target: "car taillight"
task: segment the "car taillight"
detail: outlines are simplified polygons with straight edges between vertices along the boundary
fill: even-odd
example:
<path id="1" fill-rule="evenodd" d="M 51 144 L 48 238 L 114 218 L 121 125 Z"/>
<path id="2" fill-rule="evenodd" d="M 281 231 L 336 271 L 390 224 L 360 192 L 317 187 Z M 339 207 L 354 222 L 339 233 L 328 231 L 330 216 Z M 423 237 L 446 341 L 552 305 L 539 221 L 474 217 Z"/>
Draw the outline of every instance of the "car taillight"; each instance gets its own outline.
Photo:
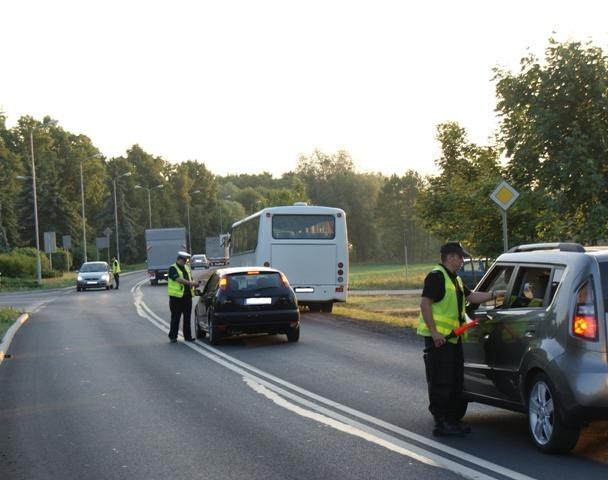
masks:
<path id="1" fill-rule="evenodd" d="M 594 306 L 587 304 L 577 304 L 572 324 L 572 332 L 575 336 L 589 340 L 597 340 L 598 324 L 597 318 Z"/>

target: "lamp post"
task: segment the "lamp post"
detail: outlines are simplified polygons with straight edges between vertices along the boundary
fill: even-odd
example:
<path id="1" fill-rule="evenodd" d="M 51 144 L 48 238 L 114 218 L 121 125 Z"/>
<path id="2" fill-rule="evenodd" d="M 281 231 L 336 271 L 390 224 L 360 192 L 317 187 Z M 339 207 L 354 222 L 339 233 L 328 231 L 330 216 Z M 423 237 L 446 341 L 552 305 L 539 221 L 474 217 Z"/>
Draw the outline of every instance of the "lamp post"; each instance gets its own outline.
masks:
<path id="1" fill-rule="evenodd" d="M 88 262 L 87 253 L 86 227 L 85 207 L 84 194 L 83 169 L 83 164 L 85 160 L 102 157 L 100 156 L 102 155 L 98 153 L 91 156 L 84 158 L 80 159 L 80 179 L 81 195 L 82 217 L 83 243 L 83 254 L 84 262 Z"/>
<path id="2" fill-rule="evenodd" d="M 131 175 L 131 172 L 126 172 L 126 173 L 113 177 L 113 191 L 114 199 L 115 221 L 116 245 L 116 258 L 120 264 L 119 241 L 118 221 L 117 212 L 116 186 L 117 179 Z"/>
<path id="3" fill-rule="evenodd" d="M 192 253 L 191 235 L 190 222 L 189 203 L 190 205 L 190 195 L 201 193 L 200 190 L 194 190 L 196 191 L 189 192 L 188 197 L 186 204 L 187 208 L 187 214 L 188 236 L 188 253 Z"/>
<path id="4" fill-rule="evenodd" d="M 41 285 L 42 281 L 39 234 L 38 212 L 37 203 L 37 193 L 36 174 L 34 150 L 33 133 L 38 127 L 33 126 L 29 131 L 29 139 L 31 159 L 32 176 L 31 174 L 32 183 L 34 206 L 35 235 L 36 255 L 36 274 L 37 284 Z M 57 122 L 53 120 L 45 124 L 39 126 L 39 127 L 55 125 Z M 27 177 L 17 176 L 20 179 L 27 179 Z"/>
<path id="5" fill-rule="evenodd" d="M 220 227 L 220 233 L 219 231 L 220 236 L 222 235 L 223 231 L 223 226 L 222 211 L 222 207 L 224 199 L 220 199 L 219 206 Z M 231 198 L 231 195 L 228 195 L 224 198 L 227 199 Z"/>
<path id="6" fill-rule="evenodd" d="M 160 184 L 150 188 L 142 186 L 143 185 L 135 185 L 134 189 L 143 189 L 147 191 L 148 196 L 149 224 L 149 228 L 152 229 L 152 225 L 151 206 L 151 191 L 157 189 L 163 188 L 165 186 L 162 184 Z"/>

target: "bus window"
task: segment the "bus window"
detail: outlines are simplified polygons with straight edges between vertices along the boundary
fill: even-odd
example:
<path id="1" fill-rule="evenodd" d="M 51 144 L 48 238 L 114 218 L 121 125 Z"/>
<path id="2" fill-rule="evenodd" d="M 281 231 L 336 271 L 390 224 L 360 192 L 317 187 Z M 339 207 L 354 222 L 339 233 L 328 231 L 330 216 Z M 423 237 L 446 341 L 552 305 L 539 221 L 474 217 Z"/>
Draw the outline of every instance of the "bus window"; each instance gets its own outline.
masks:
<path id="1" fill-rule="evenodd" d="M 274 239 L 326 239 L 330 240 L 335 238 L 335 217 L 332 215 L 297 215 L 275 214 L 272 219 L 272 235 Z"/>

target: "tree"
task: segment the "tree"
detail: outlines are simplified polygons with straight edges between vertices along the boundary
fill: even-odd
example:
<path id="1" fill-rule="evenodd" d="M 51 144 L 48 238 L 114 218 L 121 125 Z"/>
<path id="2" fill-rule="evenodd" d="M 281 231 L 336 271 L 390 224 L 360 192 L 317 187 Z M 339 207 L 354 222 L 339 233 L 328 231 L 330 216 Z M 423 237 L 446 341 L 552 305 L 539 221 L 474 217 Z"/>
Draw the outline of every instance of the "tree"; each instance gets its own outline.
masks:
<path id="1" fill-rule="evenodd" d="M 416 204 L 419 219 L 430 232 L 442 240 L 460 240 L 470 249 L 477 254 L 485 256 L 493 256 L 501 251 L 501 229 L 497 227 L 497 218 L 501 218 L 495 204 L 489 199 L 489 195 L 501 179 L 501 170 L 498 160 L 498 151 L 492 147 L 481 147 L 467 141 L 466 131 L 455 122 L 447 122 L 437 126 L 437 138 L 441 145 L 441 156 L 436 162 L 441 171 L 438 176 L 428 178 Z"/>
<path id="2" fill-rule="evenodd" d="M 608 214 L 608 192 L 606 185 L 608 178 L 608 64 L 602 50 L 588 43 L 584 45 L 578 42 L 558 43 L 550 38 L 543 63 L 532 54 L 522 59 L 520 71 L 516 74 L 496 68 L 498 110 L 502 118 L 499 138 L 509 158 L 507 173 L 515 187 L 529 194 L 519 203 L 535 215 L 534 230 L 537 238 L 544 240 L 572 239 L 577 241 L 595 243 L 608 236 L 608 226 L 605 220 Z"/>
<path id="3" fill-rule="evenodd" d="M 19 228 L 16 199 L 21 187 L 16 175 L 23 175 L 21 160 L 19 156 L 10 150 L 7 144 L 8 138 L 8 132 L 5 126 L 5 116 L 0 112 L 0 184 L 3 186 L 0 190 L 0 252 L 7 252 L 13 247 L 19 246 L 22 242 L 19 233 Z"/>
<path id="4" fill-rule="evenodd" d="M 379 236 L 380 247 L 377 259 L 394 262 L 401 262 L 405 260 L 405 249 L 408 249 L 408 261 L 421 261 L 426 260 L 430 257 L 436 257 L 436 251 L 428 252 L 428 233 L 421 226 L 416 214 L 415 204 L 420 190 L 423 186 L 423 181 L 419 174 L 411 170 L 402 177 L 395 175 L 384 179 L 384 183 L 379 194 L 375 212 L 376 225 Z"/>
<path id="5" fill-rule="evenodd" d="M 375 225 L 374 211 L 380 189 L 384 178 L 378 174 L 360 174 L 355 171 L 354 164 L 349 154 L 345 151 L 340 151 L 333 155 L 329 155 L 317 150 L 309 157 L 301 156 L 296 169 L 296 173 L 305 184 L 310 199 L 313 204 L 342 208 L 345 212 L 347 217 L 349 241 L 352 245 L 352 259 L 357 260 L 370 260 L 378 255 L 378 240 Z"/>

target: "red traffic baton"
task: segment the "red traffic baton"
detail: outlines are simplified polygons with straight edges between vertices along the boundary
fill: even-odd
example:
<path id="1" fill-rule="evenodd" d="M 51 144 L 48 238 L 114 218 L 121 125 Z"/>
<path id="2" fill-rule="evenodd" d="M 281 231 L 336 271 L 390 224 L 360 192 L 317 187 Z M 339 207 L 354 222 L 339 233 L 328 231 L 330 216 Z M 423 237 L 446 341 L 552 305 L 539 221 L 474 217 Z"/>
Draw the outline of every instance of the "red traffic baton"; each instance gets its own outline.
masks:
<path id="1" fill-rule="evenodd" d="M 476 327 L 480 322 L 479 318 L 470 322 L 463 324 L 457 328 L 452 330 L 448 335 L 443 338 L 447 341 L 453 338 L 458 337 L 470 329 Z M 423 350 L 424 354 L 436 347 L 428 347 Z"/>

